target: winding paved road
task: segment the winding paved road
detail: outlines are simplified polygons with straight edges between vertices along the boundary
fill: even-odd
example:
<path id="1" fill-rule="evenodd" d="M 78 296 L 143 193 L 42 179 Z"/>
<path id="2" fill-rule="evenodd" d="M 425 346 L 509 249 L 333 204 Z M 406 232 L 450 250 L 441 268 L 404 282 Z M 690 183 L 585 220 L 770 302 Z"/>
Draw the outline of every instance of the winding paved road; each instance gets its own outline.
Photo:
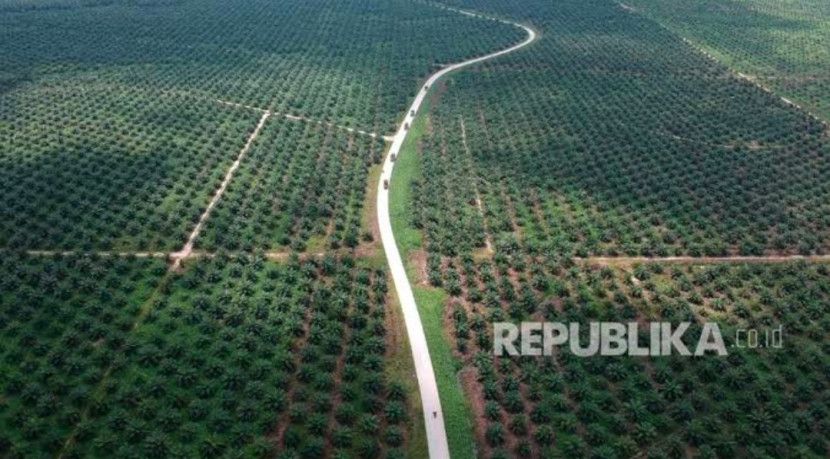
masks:
<path id="1" fill-rule="evenodd" d="M 418 93 L 393 139 L 393 143 L 385 160 L 378 184 L 377 203 L 379 228 L 382 242 L 402 309 L 412 353 L 421 397 L 426 429 L 429 455 L 433 459 L 450 457 L 440 400 L 433 368 L 424 332 L 413 294 L 402 259 L 395 241 L 388 208 L 389 194 L 382 184 L 387 179 L 392 187 L 391 177 L 394 164 L 391 160 L 392 155 L 397 156 L 408 132 L 405 125 L 411 125 L 427 93 L 430 86 L 443 76 L 455 70 L 509 53 L 528 45 L 536 39 L 536 33 L 528 27 L 517 23 L 492 18 L 474 13 L 450 8 L 445 8 L 469 16 L 490 20 L 495 20 L 524 29 L 529 35 L 523 42 L 509 48 L 448 66 L 430 76 Z"/>

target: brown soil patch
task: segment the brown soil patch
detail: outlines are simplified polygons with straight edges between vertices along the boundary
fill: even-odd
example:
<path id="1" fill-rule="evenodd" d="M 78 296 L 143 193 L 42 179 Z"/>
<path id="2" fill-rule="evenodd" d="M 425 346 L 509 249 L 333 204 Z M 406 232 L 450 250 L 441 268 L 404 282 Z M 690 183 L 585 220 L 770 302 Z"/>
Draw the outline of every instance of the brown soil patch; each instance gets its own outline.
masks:
<path id="1" fill-rule="evenodd" d="M 468 401 L 470 401 L 471 411 L 473 415 L 473 435 L 476 442 L 479 457 L 489 457 L 490 453 L 490 448 L 486 441 L 484 427 L 487 423 L 484 410 L 485 404 L 484 396 L 481 386 L 478 381 L 478 373 L 476 368 L 472 367 L 466 367 L 458 373 L 459 383 Z"/>
<path id="2" fill-rule="evenodd" d="M 429 98 L 430 106 L 432 107 L 436 106 L 441 96 L 446 90 L 446 78 L 443 78 L 433 84 L 432 90 L 429 94 Z"/>
<path id="3" fill-rule="evenodd" d="M 421 286 L 429 286 L 427 266 L 427 255 L 426 251 L 422 249 L 414 250 L 409 254 L 410 261 L 415 268 L 415 274 L 416 278 L 414 280 L 415 284 Z"/>

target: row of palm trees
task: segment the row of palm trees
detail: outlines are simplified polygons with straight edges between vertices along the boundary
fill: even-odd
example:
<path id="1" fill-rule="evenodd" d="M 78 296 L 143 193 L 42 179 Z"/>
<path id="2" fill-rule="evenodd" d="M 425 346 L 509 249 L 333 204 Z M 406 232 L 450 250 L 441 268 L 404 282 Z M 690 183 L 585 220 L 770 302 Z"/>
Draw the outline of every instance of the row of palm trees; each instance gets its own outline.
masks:
<path id="1" fill-rule="evenodd" d="M 60 72 L 86 77 L 90 72 L 107 81 L 134 86 L 193 92 L 201 96 L 225 99 L 373 131 L 392 132 L 402 107 L 406 107 L 419 78 L 425 77 L 438 64 L 457 61 L 522 40 L 524 32 L 503 23 L 487 22 L 425 4 L 413 5 L 400 0 L 379 3 L 373 0 L 361 0 L 346 6 L 332 1 L 309 3 L 296 1 L 278 6 L 265 2 L 250 3 L 241 8 L 221 7 L 207 11 L 202 3 L 186 4 L 162 0 L 133 5 L 114 5 L 99 11 L 88 5 L 41 2 L 35 4 L 13 1 L 0 7 L 5 11 L 33 9 L 24 14 L 11 13 L 19 26 L 7 39 L 4 56 L 12 75 L 31 75 L 31 79 Z"/>
<path id="2" fill-rule="evenodd" d="M 521 238 L 525 247 L 537 253 L 553 251 L 569 255 L 632 256 L 806 254 L 825 253 L 828 248 L 828 186 L 820 171 L 828 169 L 827 154 L 830 148 L 823 124 L 750 83 L 728 76 L 726 69 L 713 63 L 660 27 L 637 21 L 613 4 L 597 4 L 593 10 L 576 1 L 555 5 L 489 5 L 503 11 L 515 8 L 518 17 L 528 14 L 525 8 L 538 9 L 531 20 L 548 32 L 539 45 L 486 64 L 487 71 L 457 74 L 438 107 L 432 107 L 432 139 L 424 141 L 424 166 L 430 167 L 429 186 L 416 185 L 417 192 L 429 194 L 418 203 L 425 206 L 416 222 L 447 256 L 483 247 L 482 231 L 495 241 L 508 232 Z M 614 17 L 619 28 L 607 33 L 592 33 L 591 23 L 599 17 Z M 482 223 L 477 223 L 476 194 L 484 208 Z M 462 141 L 462 120 L 466 141 Z"/>
<path id="3" fill-rule="evenodd" d="M 444 279 L 460 278 L 464 292 L 451 298 L 448 313 L 457 350 L 477 369 L 480 390 L 486 404 L 477 422 L 483 423 L 483 446 L 491 457 L 559 454 L 613 456 L 645 453 L 659 457 L 682 457 L 691 450 L 702 456 L 731 456 L 745 450 L 753 454 L 822 456 L 827 450 L 822 438 L 827 409 L 826 382 L 822 374 L 828 363 L 821 349 L 823 324 L 827 319 L 826 299 L 830 291 L 830 270 L 826 265 L 805 263 L 695 266 L 650 264 L 636 265 L 627 270 L 582 268 L 547 259 L 517 272 L 505 262 L 478 261 L 464 256 L 445 268 Z M 555 357 L 492 358 L 491 322 L 541 319 L 563 322 L 614 321 L 718 321 L 730 356 L 696 358 L 574 357 L 565 345 L 559 348 Z M 737 349 L 736 329 L 770 330 L 781 324 L 786 331 L 786 348 Z M 526 311 L 521 296 L 511 292 L 521 291 L 534 276 L 556 276 L 543 285 L 532 288 Z M 701 328 L 695 326 L 684 340 L 692 347 Z"/>
<path id="4" fill-rule="evenodd" d="M 4 95 L 10 100 L 0 131 L 3 197 L 0 207 L 0 246 L 10 249 L 97 250 L 174 250 L 181 246 L 255 124 L 256 114 L 248 110 L 218 106 L 215 102 L 194 104 L 177 95 L 112 86 L 98 82 L 35 89 Z M 55 112 L 67 115 L 53 119 Z M 11 107 L 23 107 L 19 113 Z"/>
<path id="5" fill-rule="evenodd" d="M 352 257 L 301 260 L 295 256 L 280 265 L 266 261 L 264 256 L 234 256 L 224 253 L 188 265 L 184 272 L 168 275 L 161 259 L 71 256 L 39 257 L 9 254 L 0 263 L 3 275 L 0 315 L 3 349 L 0 365 L 10 370 L 0 380 L 0 422 L 3 426 L 0 442 L 3 457 L 22 457 L 47 454 L 88 455 L 261 455 L 284 451 L 309 457 L 322 449 L 339 455 L 387 449 L 398 455 L 407 437 L 409 410 L 404 387 L 386 376 L 386 307 L 387 285 L 385 270 L 358 267 Z M 278 442 L 274 434 L 278 429 L 285 432 Z"/>
<path id="6" fill-rule="evenodd" d="M 360 241 L 362 223 L 361 219 L 369 167 L 380 159 L 382 145 L 376 139 L 310 123 L 303 123 L 275 118 L 268 121 L 205 227 L 204 233 L 197 242 L 199 246 L 211 250 L 218 248 L 231 250 L 280 249 L 305 250 L 309 241 L 322 240 L 326 248 L 355 247 Z"/>

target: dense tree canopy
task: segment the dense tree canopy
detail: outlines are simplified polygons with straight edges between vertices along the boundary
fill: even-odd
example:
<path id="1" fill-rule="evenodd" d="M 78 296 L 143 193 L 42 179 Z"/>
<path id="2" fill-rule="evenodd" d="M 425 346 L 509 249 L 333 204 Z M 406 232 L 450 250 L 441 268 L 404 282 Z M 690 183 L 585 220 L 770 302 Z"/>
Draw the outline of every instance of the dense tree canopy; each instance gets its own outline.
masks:
<path id="1" fill-rule="evenodd" d="M 3 456 L 26 457 L 60 453 L 87 456 L 220 456 L 233 451 L 255 457 L 274 450 L 314 457 L 318 449 L 350 455 L 382 446 L 394 454 L 404 441 L 410 413 L 402 386 L 388 380 L 384 372 L 387 286 L 384 270 L 356 267 L 353 258 L 329 258 L 273 264 L 259 257 L 218 257 L 197 262 L 182 273 L 163 278 L 164 264 L 152 259 L 69 257 L 39 259 L 6 255 L 0 261 L 2 272 L 0 367 L 4 368 L 0 382 L 0 452 Z"/>
<path id="2" fill-rule="evenodd" d="M 519 270 L 501 256 L 494 262 L 464 258 L 446 268 L 445 278 L 460 272 L 463 289 L 451 298 L 445 314 L 452 325 L 452 340 L 463 361 L 477 370 L 477 384 L 469 396 L 483 400 L 483 410 L 474 413 L 487 458 L 504 454 L 541 457 L 574 456 L 628 457 L 636 453 L 680 458 L 714 449 L 717 456 L 822 457 L 826 455 L 827 413 L 830 401 L 826 372 L 830 365 L 825 347 L 825 332 L 830 316 L 830 269 L 827 264 L 809 265 L 805 263 L 701 266 L 649 264 L 620 269 L 572 266 L 566 261 L 550 260 Z M 684 343 L 694 351 L 703 321 L 718 321 L 729 353 L 728 357 L 575 357 L 567 345 L 557 346 L 555 356 L 493 358 L 491 322 L 539 320 L 582 324 L 582 344 L 586 347 L 588 322 L 694 322 L 692 330 L 684 335 Z M 758 330 L 760 348 L 748 348 L 746 333 L 738 334 L 738 330 Z M 780 326 L 782 330 L 781 348 L 771 348 L 767 336 Z M 648 328 L 641 328 L 640 346 L 648 346 Z"/>
<path id="3" fill-rule="evenodd" d="M 145 88 L 188 91 L 207 98 L 220 98 L 382 132 L 393 131 L 396 116 L 405 108 L 419 78 L 425 77 L 437 63 L 452 62 L 518 41 L 524 33 L 509 25 L 485 22 L 426 4 L 401 0 L 356 0 L 345 3 L 334 0 L 247 1 L 241 4 L 210 0 L 191 1 L 161 0 L 104 0 L 96 1 L 6 0 L 0 3 L 0 56 L 3 72 L 13 72 L 7 79 L 19 83 L 32 79 L 96 75 L 109 81 Z"/>
<path id="4" fill-rule="evenodd" d="M 666 25 L 710 52 L 717 58 L 754 80 L 793 100 L 830 122 L 830 77 L 827 72 L 830 67 L 830 20 L 830 4 L 821 0 L 802 0 L 787 2 L 771 0 L 689 0 L 677 1 L 655 0 L 634 0 L 627 2 L 636 14 L 642 14 Z"/>
<path id="5" fill-rule="evenodd" d="M 381 140 L 311 123 L 300 123 L 290 120 L 274 119 L 269 121 L 252 148 L 208 222 L 205 233 L 198 241 L 200 247 L 240 250 L 289 248 L 295 250 L 355 247 L 361 240 L 362 215 L 370 165 L 379 162 L 384 145 Z M 308 247 L 309 242 L 318 247 Z"/>
<path id="6" fill-rule="evenodd" d="M 111 250 L 116 249 L 171 250 L 181 246 L 239 150 L 256 124 L 257 114 L 241 108 L 221 107 L 214 102 L 200 103 L 170 93 L 127 88 L 94 78 L 82 83 L 49 83 L 24 91 L 14 91 L 0 96 L 0 202 L 0 247 L 19 249 Z"/>
<path id="7" fill-rule="evenodd" d="M 666 30 L 609 2 L 561 2 L 551 6 L 535 5 L 531 21 L 544 31 L 538 44 L 453 76 L 432 115 L 432 136 L 423 142 L 427 184 L 415 183 L 419 225 L 426 228 L 427 237 L 446 255 L 484 244 L 484 231 L 494 242 L 516 237 L 527 250 L 537 253 L 548 251 L 573 255 L 740 255 L 825 253 L 830 246 L 830 145 L 822 123 L 748 82 L 735 77 Z M 469 231 L 455 231 L 459 218 Z"/>
<path id="8" fill-rule="evenodd" d="M 442 315 L 465 375 L 474 370 L 476 379 L 466 393 L 472 400 L 478 453 L 485 457 L 822 457 L 827 456 L 828 364 L 825 332 L 830 315 L 830 269 L 826 263 L 676 264 L 662 262 L 634 265 L 615 256 L 823 254 L 830 246 L 828 159 L 830 146 L 822 123 L 707 58 L 671 32 L 613 2 L 570 0 L 527 2 L 472 0 L 455 3 L 529 21 L 542 33 L 538 44 L 450 77 L 432 103 L 418 147 L 421 171 L 412 183 L 409 226 L 423 231 L 426 251 L 423 280 L 447 293 Z M 705 321 L 721 325 L 729 357 L 577 357 L 564 345 L 551 357 L 493 357 L 493 322 L 550 321 L 587 324 L 591 322 L 693 322 L 687 343 L 694 344 Z M 770 331 L 782 325 L 784 348 L 735 349 L 737 328 Z M 607 264 L 572 257 L 612 256 Z M 649 336 L 643 327 L 640 342 Z"/>

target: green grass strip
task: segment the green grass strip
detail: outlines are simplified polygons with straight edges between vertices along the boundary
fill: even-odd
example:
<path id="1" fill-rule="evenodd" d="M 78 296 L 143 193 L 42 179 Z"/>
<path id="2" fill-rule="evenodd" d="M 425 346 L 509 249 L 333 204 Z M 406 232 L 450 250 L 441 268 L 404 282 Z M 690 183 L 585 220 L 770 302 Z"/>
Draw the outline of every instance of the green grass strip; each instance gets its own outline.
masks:
<path id="1" fill-rule="evenodd" d="M 473 458 L 475 445 L 472 435 L 472 416 L 471 409 L 457 378 L 457 373 L 461 364 L 453 355 L 451 345 L 444 333 L 442 325 L 442 313 L 447 296 L 443 290 L 435 288 L 413 286 L 413 291 L 423 326 L 435 374 L 443 411 L 450 453 L 454 459 Z M 419 139 L 425 132 L 427 128 L 429 100 L 425 100 L 421 109 L 421 115 L 417 116 L 399 153 L 390 183 L 390 216 L 395 238 L 408 272 L 410 280 L 414 279 L 413 270 L 408 261 L 411 251 L 422 249 L 423 239 L 421 232 L 410 225 L 410 207 L 412 203 L 411 182 L 421 174 L 417 144 Z"/>

